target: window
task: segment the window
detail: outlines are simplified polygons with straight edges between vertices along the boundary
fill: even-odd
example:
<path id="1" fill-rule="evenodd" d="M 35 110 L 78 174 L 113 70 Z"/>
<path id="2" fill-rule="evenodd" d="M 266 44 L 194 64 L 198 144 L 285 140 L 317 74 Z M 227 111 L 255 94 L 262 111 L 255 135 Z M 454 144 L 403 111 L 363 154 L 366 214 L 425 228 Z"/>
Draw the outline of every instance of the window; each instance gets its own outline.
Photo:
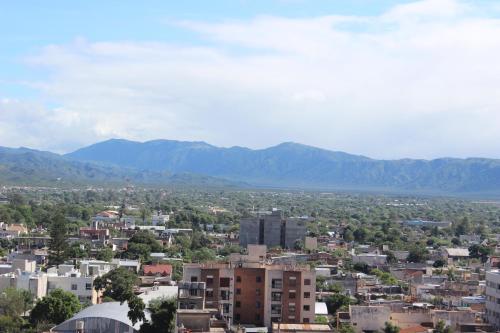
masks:
<path id="1" fill-rule="evenodd" d="M 290 304 L 288 307 L 288 312 L 291 314 L 295 314 L 296 309 L 295 304 Z"/>
<path id="2" fill-rule="evenodd" d="M 236 282 L 241 282 L 241 276 L 237 276 L 236 278 Z"/>
<path id="3" fill-rule="evenodd" d="M 235 315 L 235 320 L 238 321 L 240 320 L 240 315 L 241 314 L 237 313 Z"/>
<path id="4" fill-rule="evenodd" d="M 197 280 L 197 276 L 191 276 L 191 282 L 197 282 L 198 278 Z"/>
<path id="5" fill-rule="evenodd" d="M 255 317 L 255 321 L 260 321 L 260 314 L 256 314 Z"/>
<path id="6" fill-rule="evenodd" d="M 289 285 L 292 286 L 296 286 L 296 277 L 290 277 L 289 280 Z"/>
<path id="7" fill-rule="evenodd" d="M 281 305 L 279 304 L 272 304 L 271 307 L 271 315 L 280 315 L 281 313 Z"/>
<path id="8" fill-rule="evenodd" d="M 212 285 L 213 285 L 214 279 L 213 281 L 213 277 L 208 277 L 207 276 L 206 281 L 207 286 Z"/>
<path id="9" fill-rule="evenodd" d="M 261 306 L 261 303 L 258 301 L 256 301 L 256 307 L 258 310 Z"/>
<path id="10" fill-rule="evenodd" d="M 261 293 L 259 288 L 257 288 L 256 291 L 256 296 L 260 296 Z"/>
<path id="11" fill-rule="evenodd" d="M 214 295 L 213 290 L 206 290 L 206 297 L 209 298 L 213 298 Z"/>
<path id="12" fill-rule="evenodd" d="M 223 300 L 229 300 L 229 291 L 225 290 L 221 290 L 220 293 L 222 301 Z"/>
<path id="13" fill-rule="evenodd" d="M 238 308 L 242 307 L 241 306 L 241 302 L 240 301 L 236 301 L 235 303 L 235 307 Z"/>
<path id="14" fill-rule="evenodd" d="M 304 305 L 303 308 L 304 311 L 309 311 L 310 310 L 310 306 L 308 305 Z"/>
<path id="15" fill-rule="evenodd" d="M 256 282 L 258 283 L 262 282 L 262 278 L 259 276 L 256 277 Z"/>
<path id="16" fill-rule="evenodd" d="M 308 285 L 306 286 L 311 285 L 311 280 L 309 279 L 304 279 L 304 285 Z"/>
<path id="17" fill-rule="evenodd" d="M 241 289 L 239 288 L 236 289 L 236 294 L 239 295 L 241 294 Z"/>
<path id="18" fill-rule="evenodd" d="M 271 295 L 271 300 L 274 301 L 281 301 L 281 293 L 279 292 L 272 292 Z"/>
<path id="19" fill-rule="evenodd" d="M 310 298 L 310 292 L 304 292 L 304 298 Z"/>
<path id="20" fill-rule="evenodd" d="M 225 288 L 230 286 L 230 279 L 228 278 L 220 278 L 220 286 L 221 288 Z"/>
<path id="21" fill-rule="evenodd" d="M 291 299 L 295 299 L 296 297 L 296 293 L 294 292 L 289 292 L 288 298 Z"/>
<path id="22" fill-rule="evenodd" d="M 71 290 L 77 290 L 77 284 L 72 284 L 71 286 Z"/>
<path id="23" fill-rule="evenodd" d="M 272 279 L 271 284 L 272 284 L 272 288 L 278 289 L 282 289 L 282 279 Z"/>
<path id="24" fill-rule="evenodd" d="M 309 318 L 303 318 L 303 322 L 305 323 L 309 323 L 309 321 L 310 323 Z"/>
<path id="25" fill-rule="evenodd" d="M 85 286 L 86 290 L 91 290 L 92 288 L 92 284 L 90 283 L 86 283 L 86 288 Z"/>

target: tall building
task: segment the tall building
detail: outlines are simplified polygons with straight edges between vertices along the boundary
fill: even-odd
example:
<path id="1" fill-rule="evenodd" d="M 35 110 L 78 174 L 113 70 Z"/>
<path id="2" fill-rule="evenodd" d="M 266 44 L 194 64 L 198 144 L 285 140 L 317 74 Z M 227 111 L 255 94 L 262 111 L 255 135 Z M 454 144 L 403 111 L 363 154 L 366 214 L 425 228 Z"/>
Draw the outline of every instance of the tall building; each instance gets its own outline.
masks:
<path id="1" fill-rule="evenodd" d="M 297 240 L 304 241 L 307 231 L 306 224 L 306 220 L 298 218 L 291 218 L 285 219 L 281 210 L 274 210 L 269 213 L 260 214 L 255 217 L 240 219 L 240 246 L 245 247 L 250 244 L 256 244 L 265 245 L 270 248 L 279 246 L 283 248 L 293 248 Z"/>
<path id="2" fill-rule="evenodd" d="M 485 312 L 488 323 L 495 327 L 497 330 L 500 329 L 500 270 L 496 270 L 486 271 L 486 308 Z"/>
<path id="3" fill-rule="evenodd" d="M 315 311 L 315 272 L 310 270 L 309 266 L 283 265 L 274 265 L 241 258 L 237 261 L 223 263 L 184 264 L 183 280 L 187 282 L 205 282 L 206 286 L 205 300 L 206 308 L 220 309 L 226 319 L 235 324 L 244 324 L 271 327 L 273 322 L 292 323 L 313 323 Z M 259 258 L 250 254 L 248 258 Z"/>

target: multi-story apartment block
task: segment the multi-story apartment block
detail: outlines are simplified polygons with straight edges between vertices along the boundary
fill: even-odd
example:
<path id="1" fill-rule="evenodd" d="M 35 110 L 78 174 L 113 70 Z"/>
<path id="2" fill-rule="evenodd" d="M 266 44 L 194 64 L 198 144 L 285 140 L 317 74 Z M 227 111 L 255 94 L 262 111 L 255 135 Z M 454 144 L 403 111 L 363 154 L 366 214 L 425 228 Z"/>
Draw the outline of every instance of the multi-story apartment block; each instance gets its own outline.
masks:
<path id="1" fill-rule="evenodd" d="M 256 244 L 265 245 L 268 247 L 274 247 L 279 246 L 283 248 L 293 248 L 297 241 L 304 241 L 307 231 L 305 219 L 295 218 L 284 219 L 282 211 L 278 210 L 274 210 L 269 213 L 261 213 L 255 217 L 240 219 L 240 246 L 245 247 L 250 244 Z"/>
<path id="2" fill-rule="evenodd" d="M 485 313 L 488 323 L 497 329 L 500 329 L 500 270 L 496 269 L 497 270 L 486 271 L 486 308 Z"/>
<path id="3" fill-rule="evenodd" d="M 97 304 L 100 295 L 94 290 L 93 283 L 97 275 L 90 275 L 82 274 L 81 271 L 75 269 L 73 265 L 59 265 L 58 269 L 54 268 L 47 271 L 47 293 L 49 293 L 55 289 L 61 289 L 75 294 L 82 303 L 86 303 Z"/>
<path id="4" fill-rule="evenodd" d="M 315 292 L 315 273 L 306 266 L 276 265 L 261 262 L 240 261 L 225 263 L 186 264 L 184 267 L 183 278 L 185 282 L 202 282 L 206 283 L 205 302 L 207 308 L 220 309 L 225 317 L 233 323 L 238 324 L 248 324 L 271 327 L 273 322 L 294 323 L 310 323 L 314 322 Z"/>

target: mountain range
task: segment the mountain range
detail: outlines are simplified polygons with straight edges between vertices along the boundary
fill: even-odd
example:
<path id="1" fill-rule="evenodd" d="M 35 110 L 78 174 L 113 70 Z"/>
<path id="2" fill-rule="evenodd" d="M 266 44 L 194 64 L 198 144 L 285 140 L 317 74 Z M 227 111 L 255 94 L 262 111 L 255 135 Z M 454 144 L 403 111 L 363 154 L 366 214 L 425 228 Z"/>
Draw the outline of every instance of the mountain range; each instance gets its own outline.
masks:
<path id="1" fill-rule="evenodd" d="M 290 142 L 264 149 L 254 150 L 241 147 L 221 148 L 202 142 L 189 142 L 166 140 L 139 142 L 117 139 L 112 139 L 82 148 L 65 155 L 61 155 L 24 148 L 0 148 L 0 181 L 8 183 L 51 183 L 55 181 L 70 183 L 122 183 L 128 180 L 135 183 L 157 185 L 177 183 L 225 186 L 240 186 L 340 190 L 360 190 L 448 194 L 500 194 L 500 160 L 481 158 L 458 159 L 454 158 L 443 158 L 431 160 L 411 159 L 389 160 L 379 160 L 357 155 L 332 151 Z"/>

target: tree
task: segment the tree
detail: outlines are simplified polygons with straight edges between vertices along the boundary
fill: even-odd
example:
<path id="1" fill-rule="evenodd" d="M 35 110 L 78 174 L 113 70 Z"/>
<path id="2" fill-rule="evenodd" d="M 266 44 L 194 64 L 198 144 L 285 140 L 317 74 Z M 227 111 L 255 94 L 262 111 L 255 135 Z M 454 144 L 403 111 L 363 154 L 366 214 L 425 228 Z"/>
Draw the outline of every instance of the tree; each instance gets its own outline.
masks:
<path id="1" fill-rule="evenodd" d="M 333 294 L 335 295 L 328 296 L 325 300 L 326 306 L 327 304 L 328 313 L 333 315 L 334 314 L 339 310 L 344 308 L 350 305 L 351 304 L 351 300 L 349 296 L 341 294 Z"/>
<path id="2" fill-rule="evenodd" d="M 114 253 L 111 248 L 107 247 L 106 247 L 102 249 L 97 253 L 96 258 L 98 260 L 106 261 L 107 262 L 111 262 L 114 256 Z"/>
<path id="3" fill-rule="evenodd" d="M 349 229 L 347 229 L 344 231 L 343 238 L 346 242 L 352 242 L 354 240 L 354 236 L 352 231 Z"/>
<path id="4" fill-rule="evenodd" d="M 67 292 L 60 289 L 54 289 L 49 295 L 44 297 L 36 303 L 30 314 L 30 321 L 36 325 L 45 323 L 58 324 L 68 319 L 81 310 L 81 305 L 76 295 L 72 294 L 71 292 Z"/>
<path id="5" fill-rule="evenodd" d="M 349 324 L 342 324 L 339 330 L 339 333 L 355 333 L 354 327 Z"/>
<path id="6" fill-rule="evenodd" d="M 433 333 L 452 333 L 452 330 L 450 326 L 446 326 L 444 321 L 440 320 L 437 324 L 433 331 Z"/>
<path id="7" fill-rule="evenodd" d="M 304 249 L 305 245 L 304 246 L 304 241 L 300 240 L 302 239 L 297 239 L 294 243 L 294 250 L 300 251 Z"/>
<path id="8" fill-rule="evenodd" d="M 2 315 L 8 316 L 12 318 L 21 316 L 25 310 L 27 306 L 26 307 L 25 297 L 22 289 L 18 289 L 9 287 L 4 290 L 0 293 L 0 310 Z"/>
<path id="9" fill-rule="evenodd" d="M 103 290 L 103 297 L 109 297 L 121 303 L 125 302 L 131 299 L 134 295 L 133 288 L 137 279 L 137 275 L 123 267 L 119 267 L 99 277 L 94 280 L 94 287 L 96 291 Z"/>
<path id="10" fill-rule="evenodd" d="M 145 319 L 144 311 L 145 309 L 145 305 L 141 298 L 140 298 L 134 294 L 128 301 L 128 304 L 129 310 L 127 315 L 134 325 L 139 321 L 144 321 Z"/>
<path id="11" fill-rule="evenodd" d="M 215 260 L 215 255 L 214 251 L 207 248 L 202 248 L 202 249 L 194 251 L 192 255 L 192 261 L 195 262 L 203 262 Z"/>
<path id="12" fill-rule="evenodd" d="M 398 333 L 400 332 L 400 328 L 393 324 L 389 322 L 385 322 L 385 325 L 383 331 L 385 333 Z"/>
<path id="13" fill-rule="evenodd" d="M 175 299 L 169 298 L 161 298 L 150 301 L 148 308 L 151 314 L 151 321 L 143 324 L 140 329 L 140 333 L 170 332 L 173 332 L 175 323 L 174 322 L 176 310 L 177 309 Z"/>
<path id="14" fill-rule="evenodd" d="M 68 251 L 67 232 L 67 222 L 62 213 L 58 212 L 54 217 L 50 226 L 50 236 L 51 238 L 49 244 L 49 264 L 57 266 L 62 263 L 66 260 Z"/>
<path id="15" fill-rule="evenodd" d="M 129 308 L 128 315 L 129 319 L 134 323 L 145 320 L 144 313 L 145 306 L 141 298 L 140 298 L 134 294 L 133 288 L 137 279 L 137 275 L 122 267 L 119 267 L 94 280 L 94 286 L 95 290 L 103 290 L 103 298 L 110 298 L 121 303 L 127 302 Z"/>
<path id="16" fill-rule="evenodd" d="M 408 258 L 407 256 L 407 261 L 415 263 L 421 263 L 428 259 L 428 254 L 429 254 L 428 250 L 424 247 L 420 245 L 415 245 L 410 248 Z"/>
<path id="17" fill-rule="evenodd" d="M 443 259 L 438 259 L 433 263 L 433 267 L 436 268 L 444 267 L 446 263 Z"/>
<path id="18" fill-rule="evenodd" d="M 68 258 L 75 259 L 80 259 L 87 258 L 89 255 L 88 245 L 82 242 L 75 242 L 70 245 L 67 249 L 66 257 Z"/>
<path id="19" fill-rule="evenodd" d="M 476 244 L 469 246 L 469 254 L 471 258 L 480 258 L 482 263 L 484 263 L 488 260 L 488 256 L 492 254 L 492 249 L 486 246 L 477 244 Z"/>
<path id="20" fill-rule="evenodd" d="M 140 243 L 129 243 L 127 250 L 123 253 L 123 257 L 125 258 L 137 260 L 141 260 L 143 262 L 149 261 L 150 259 L 151 252 L 151 248 L 149 245 Z"/>
<path id="21" fill-rule="evenodd" d="M 361 243 L 365 241 L 368 233 L 367 229 L 364 227 L 360 227 L 355 230 L 353 234 L 354 240 Z"/>

